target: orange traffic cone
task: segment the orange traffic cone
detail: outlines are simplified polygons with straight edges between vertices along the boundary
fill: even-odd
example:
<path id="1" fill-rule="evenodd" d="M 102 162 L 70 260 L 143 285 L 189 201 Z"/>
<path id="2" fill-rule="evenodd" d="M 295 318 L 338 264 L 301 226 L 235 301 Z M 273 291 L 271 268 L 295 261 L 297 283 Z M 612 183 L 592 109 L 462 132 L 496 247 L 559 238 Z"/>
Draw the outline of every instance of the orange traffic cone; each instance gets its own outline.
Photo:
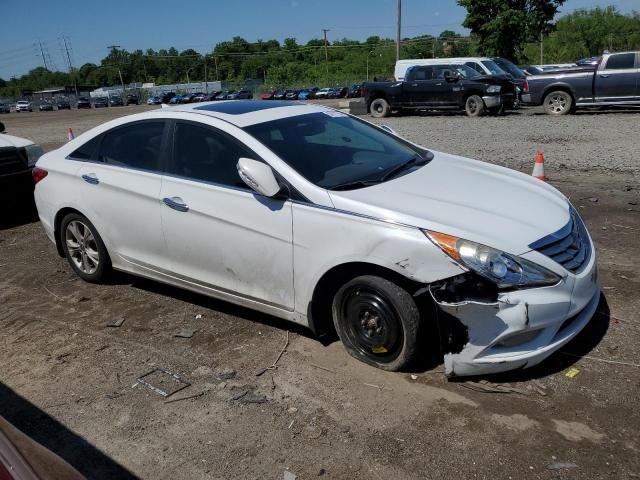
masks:
<path id="1" fill-rule="evenodd" d="M 544 157 L 542 152 L 538 150 L 532 174 L 532 176 L 543 181 L 548 180 L 544 173 Z"/>
<path id="2" fill-rule="evenodd" d="M 67 131 L 68 141 L 70 141 L 74 139 L 75 138 L 73 132 L 71 128 L 68 128 Z"/>

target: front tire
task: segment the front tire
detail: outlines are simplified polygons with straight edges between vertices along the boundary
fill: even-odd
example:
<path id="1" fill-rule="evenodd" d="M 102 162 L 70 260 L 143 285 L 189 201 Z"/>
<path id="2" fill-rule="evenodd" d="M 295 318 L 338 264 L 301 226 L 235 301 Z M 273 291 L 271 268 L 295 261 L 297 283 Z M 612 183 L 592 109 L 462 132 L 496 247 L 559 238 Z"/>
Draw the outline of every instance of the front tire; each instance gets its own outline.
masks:
<path id="1" fill-rule="evenodd" d="M 484 103 L 482 99 L 479 95 L 470 95 L 465 102 L 465 111 L 468 117 L 478 117 L 483 115 L 485 111 Z"/>
<path id="2" fill-rule="evenodd" d="M 543 103 L 545 112 L 551 115 L 565 115 L 571 112 L 573 108 L 573 98 L 568 92 L 560 90 L 558 91 L 553 91 L 546 95 Z"/>
<path id="3" fill-rule="evenodd" d="M 87 282 L 98 283 L 105 279 L 111 268 L 109 256 L 105 246 L 95 227 L 87 218 L 80 214 L 72 213 L 63 218 L 60 229 L 60 239 L 66 257 L 70 265 L 77 275 Z"/>
<path id="4" fill-rule="evenodd" d="M 370 114 L 375 118 L 383 118 L 388 116 L 390 112 L 390 106 L 386 99 L 382 98 L 377 98 L 371 102 L 370 107 Z"/>
<path id="5" fill-rule="evenodd" d="M 407 366 L 416 357 L 420 325 L 420 315 L 419 310 L 412 296 L 405 290 L 393 282 L 377 276 L 366 275 L 357 277 L 344 284 L 335 294 L 332 307 L 333 320 L 337 333 L 349 354 L 365 363 L 384 370 L 397 371 Z"/>

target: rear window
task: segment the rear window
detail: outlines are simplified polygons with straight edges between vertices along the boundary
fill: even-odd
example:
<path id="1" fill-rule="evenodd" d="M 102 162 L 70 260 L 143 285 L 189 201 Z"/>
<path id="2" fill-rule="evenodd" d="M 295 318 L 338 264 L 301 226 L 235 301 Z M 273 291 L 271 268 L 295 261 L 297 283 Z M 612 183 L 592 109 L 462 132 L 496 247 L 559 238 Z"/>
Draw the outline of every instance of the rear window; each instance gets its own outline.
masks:
<path id="1" fill-rule="evenodd" d="M 627 53 L 625 54 L 618 54 L 610 56 L 607 61 L 606 65 L 606 69 L 633 69 L 635 64 L 635 53 Z"/>
<path id="2" fill-rule="evenodd" d="M 94 138 L 85 143 L 73 152 L 70 154 L 68 158 L 78 160 L 91 160 L 99 142 L 99 137 L 94 137 Z"/>
<path id="3" fill-rule="evenodd" d="M 159 170 L 160 156 L 160 150 L 165 123 L 164 121 L 150 121 L 131 124 L 111 131 L 105 134 L 101 143 L 99 155 L 99 160 L 111 165 L 154 171 Z"/>

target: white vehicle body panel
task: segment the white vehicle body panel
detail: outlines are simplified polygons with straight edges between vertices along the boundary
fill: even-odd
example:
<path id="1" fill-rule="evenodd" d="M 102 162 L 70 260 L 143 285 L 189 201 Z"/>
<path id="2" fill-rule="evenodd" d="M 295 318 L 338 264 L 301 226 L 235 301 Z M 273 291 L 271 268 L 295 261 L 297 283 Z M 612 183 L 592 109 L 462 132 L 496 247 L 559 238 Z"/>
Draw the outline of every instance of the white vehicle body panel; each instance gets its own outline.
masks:
<path id="1" fill-rule="evenodd" d="M 491 71 L 481 62 L 484 61 L 492 61 L 492 59 L 488 57 L 457 57 L 453 58 L 416 59 L 405 59 L 397 61 L 395 65 L 394 76 L 397 81 L 403 81 L 408 67 L 415 66 L 459 64 L 464 64 L 468 62 L 473 62 L 482 68 L 482 69 L 486 75 L 492 75 Z"/>
<path id="2" fill-rule="evenodd" d="M 452 304 L 435 300 L 442 310 L 454 316 L 469 333 L 463 348 L 444 357 L 447 374 L 458 375 L 490 373 L 536 364 L 575 336 L 593 315 L 599 299 L 595 251 L 579 274 L 572 274 L 550 258 L 530 248 L 530 244 L 562 228 L 570 218 L 570 206 L 565 197 L 546 183 L 504 168 L 437 152 L 431 162 L 411 173 L 371 187 L 347 191 L 328 191 L 311 183 L 241 127 L 306 113 L 335 112 L 322 106 L 298 104 L 232 115 L 195 110 L 195 106 L 167 108 L 113 120 L 78 137 L 64 146 L 41 157 L 37 165 L 50 173 L 36 186 L 35 195 L 40 218 L 49 237 L 55 242 L 55 217 L 64 208 L 73 208 L 88 217 L 102 236 L 115 268 L 233 302 L 311 327 L 309 312 L 318 282 L 333 269 L 352 264 L 368 264 L 391 271 L 429 289 L 431 284 L 465 274 L 466 268 L 449 257 L 421 231 L 427 229 L 453 235 L 519 255 L 558 274 L 562 279 L 555 285 L 500 293 L 496 302 L 463 302 Z M 269 198 L 250 191 L 171 176 L 67 159 L 68 155 L 91 138 L 114 127 L 141 119 L 184 119 L 218 128 L 241 141 L 307 199 L 303 201 Z M 535 337 L 508 347 L 499 344 L 505 339 L 537 332 Z M 188 205 L 188 211 L 177 211 L 163 204 L 165 196 Z M 101 180 L 97 185 L 87 183 L 80 177 L 93 174 Z"/>
<path id="3" fill-rule="evenodd" d="M 18 137 L 3 133 L 0 133 L 0 148 L 12 147 L 19 148 L 35 144 L 32 141 L 24 138 Z"/>

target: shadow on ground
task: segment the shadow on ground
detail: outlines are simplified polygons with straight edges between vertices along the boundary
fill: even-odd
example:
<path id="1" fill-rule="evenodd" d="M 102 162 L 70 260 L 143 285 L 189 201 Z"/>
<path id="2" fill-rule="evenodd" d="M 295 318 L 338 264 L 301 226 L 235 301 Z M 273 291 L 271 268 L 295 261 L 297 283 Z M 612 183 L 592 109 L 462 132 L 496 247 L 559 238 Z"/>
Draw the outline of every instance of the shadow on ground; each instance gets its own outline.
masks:
<path id="1" fill-rule="evenodd" d="M 134 479 L 138 478 L 118 463 L 81 437 L 2 383 L 0 383 L 0 415 L 30 438 L 56 454 L 72 466 L 88 479 Z"/>
<path id="2" fill-rule="evenodd" d="M 23 190 L 16 192 L 9 189 L 6 193 L 7 202 L 5 199 L 4 205 L 0 211 L 0 230 L 8 229 L 34 222 L 38 220 L 38 216 L 33 195 L 29 189 L 26 194 Z"/>

